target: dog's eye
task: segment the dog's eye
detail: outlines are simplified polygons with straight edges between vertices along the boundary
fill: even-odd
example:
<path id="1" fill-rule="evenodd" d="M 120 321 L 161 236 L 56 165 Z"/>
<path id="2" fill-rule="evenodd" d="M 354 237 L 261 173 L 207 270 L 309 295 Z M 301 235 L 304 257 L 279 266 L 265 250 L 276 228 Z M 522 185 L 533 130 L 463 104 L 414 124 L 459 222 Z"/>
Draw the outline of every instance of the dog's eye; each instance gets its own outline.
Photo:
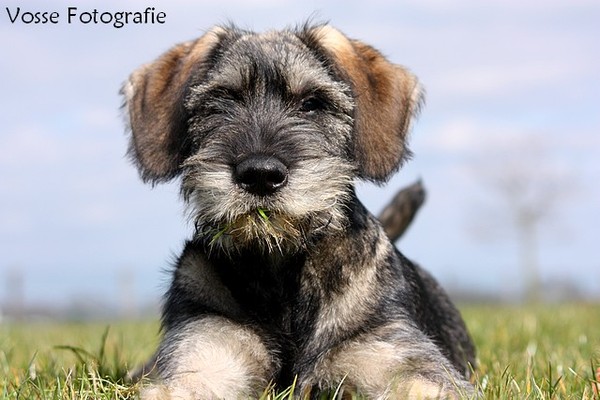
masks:
<path id="1" fill-rule="evenodd" d="M 308 113 L 308 112 L 312 112 L 320 110 L 323 110 L 325 107 L 325 103 L 320 99 L 316 97 L 309 97 L 303 101 L 300 107 L 300 111 Z"/>

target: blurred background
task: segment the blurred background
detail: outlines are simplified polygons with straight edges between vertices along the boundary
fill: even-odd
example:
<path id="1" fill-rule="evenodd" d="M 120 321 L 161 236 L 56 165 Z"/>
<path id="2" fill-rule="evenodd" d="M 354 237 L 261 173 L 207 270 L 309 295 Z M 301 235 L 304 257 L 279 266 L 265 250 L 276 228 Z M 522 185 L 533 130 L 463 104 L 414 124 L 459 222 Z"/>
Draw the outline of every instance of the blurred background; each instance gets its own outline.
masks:
<path id="1" fill-rule="evenodd" d="M 171 1 L 7 1 L 0 8 L 0 122 L 0 318 L 104 318 L 154 315 L 169 280 L 168 269 L 193 229 L 186 221 L 176 182 L 154 187 L 144 185 L 125 156 L 128 141 L 123 127 L 118 90 L 130 72 L 176 43 L 197 37 L 213 25 L 233 21 L 241 27 L 262 30 L 296 25 L 308 19 L 328 21 L 349 35 L 377 47 L 394 62 L 408 66 L 427 89 L 427 103 L 412 132 L 411 146 L 415 156 L 384 188 L 359 183 L 359 195 L 370 210 L 377 214 L 400 188 L 421 178 L 427 191 L 427 201 L 398 245 L 402 252 L 431 271 L 457 300 L 486 302 L 563 301 L 600 301 L 600 3 L 595 0 L 463 0 L 451 2 L 438 0 L 296 2 L 271 0 Z M 143 11 L 147 6 L 166 13 L 166 23 L 126 26 L 67 24 L 66 13 L 70 5 L 81 11 Z M 11 24 L 6 9 L 16 10 L 27 11 L 58 11 L 62 18 L 57 25 Z"/>

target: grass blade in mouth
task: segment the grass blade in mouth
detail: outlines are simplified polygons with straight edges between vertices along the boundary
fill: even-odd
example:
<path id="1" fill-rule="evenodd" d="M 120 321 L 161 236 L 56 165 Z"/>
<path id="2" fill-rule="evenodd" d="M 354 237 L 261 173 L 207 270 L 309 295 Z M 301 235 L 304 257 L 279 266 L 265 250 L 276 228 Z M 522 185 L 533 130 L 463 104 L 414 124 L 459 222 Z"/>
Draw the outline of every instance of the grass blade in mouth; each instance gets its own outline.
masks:
<path id="1" fill-rule="evenodd" d="M 231 225 L 226 225 L 225 227 L 219 230 L 213 235 L 209 245 L 212 246 L 229 230 L 230 226 Z"/>
<path id="2" fill-rule="evenodd" d="M 266 210 L 263 209 L 259 207 L 258 206 L 257 211 L 259 215 L 265 222 L 269 222 L 269 217 Z"/>

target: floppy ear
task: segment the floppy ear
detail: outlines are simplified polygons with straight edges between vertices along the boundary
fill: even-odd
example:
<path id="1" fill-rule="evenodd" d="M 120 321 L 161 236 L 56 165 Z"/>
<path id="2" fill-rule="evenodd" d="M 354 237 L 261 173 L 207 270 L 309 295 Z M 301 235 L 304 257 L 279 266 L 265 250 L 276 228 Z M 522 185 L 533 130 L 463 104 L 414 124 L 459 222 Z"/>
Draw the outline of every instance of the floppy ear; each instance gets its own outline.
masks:
<path id="1" fill-rule="evenodd" d="M 216 28 L 196 40 L 176 45 L 153 62 L 142 66 L 133 72 L 121 89 L 121 93 L 124 97 L 124 107 L 131 134 L 128 153 L 137 166 L 143 180 L 157 182 L 170 180 L 180 172 L 180 166 L 189 151 L 189 144 L 186 139 L 187 127 L 187 118 L 184 106 L 184 98 L 191 79 L 199 79 L 206 68 L 206 62 L 212 49 L 218 44 L 220 34 L 225 31 L 221 28 Z"/>
<path id="2" fill-rule="evenodd" d="M 412 119 L 418 112 L 423 99 L 422 91 L 416 77 L 403 67 L 391 63 L 377 50 L 361 42 L 350 39 L 334 28 L 325 25 L 316 28 L 311 32 L 332 61 L 334 69 L 351 85 L 356 102 L 355 117 L 355 148 L 354 153 L 359 169 L 359 177 L 379 183 L 386 181 L 401 165 L 404 159 L 411 155 L 407 147 L 407 138 Z"/>

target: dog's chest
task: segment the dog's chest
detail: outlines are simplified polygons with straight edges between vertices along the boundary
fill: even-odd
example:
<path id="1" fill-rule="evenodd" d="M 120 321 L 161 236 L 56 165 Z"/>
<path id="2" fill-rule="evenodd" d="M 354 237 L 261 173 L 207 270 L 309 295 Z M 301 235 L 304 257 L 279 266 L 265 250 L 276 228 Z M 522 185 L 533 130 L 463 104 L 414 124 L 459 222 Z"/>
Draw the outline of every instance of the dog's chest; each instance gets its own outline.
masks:
<path id="1" fill-rule="evenodd" d="M 306 266 L 304 255 L 298 255 L 287 260 L 270 265 L 259 257 L 250 255 L 239 258 L 237 264 L 226 263 L 219 266 L 220 276 L 224 284 L 230 291 L 241 311 L 241 320 L 259 328 L 259 333 L 279 356 L 282 363 L 277 381 L 289 381 L 290 385 L 298 363 L 307 356 L 307 352 L 312 353 L 307 347 L 314 335 L 320 304 L 317 296 L 313 296 L 302 284 L 302 277 Z M 239 260 L 244 260 L 242 265 Z"/>
<path id="2" fill-rule="evenodd" d="M 233 262 L 221 261 L 216 266 L 219 277 L 228 289 L 241 310 L 244 317 L 264 325 L 283 334 L 291 334 L 298 324 L 307 321 L 301 321 L 308 308 L 311 308 L 310 300 L 301 288 L 301 278 L 306 258 L 302 255 L 298 255 L 274 262 L 253 254 L 247 254 Z"/>

